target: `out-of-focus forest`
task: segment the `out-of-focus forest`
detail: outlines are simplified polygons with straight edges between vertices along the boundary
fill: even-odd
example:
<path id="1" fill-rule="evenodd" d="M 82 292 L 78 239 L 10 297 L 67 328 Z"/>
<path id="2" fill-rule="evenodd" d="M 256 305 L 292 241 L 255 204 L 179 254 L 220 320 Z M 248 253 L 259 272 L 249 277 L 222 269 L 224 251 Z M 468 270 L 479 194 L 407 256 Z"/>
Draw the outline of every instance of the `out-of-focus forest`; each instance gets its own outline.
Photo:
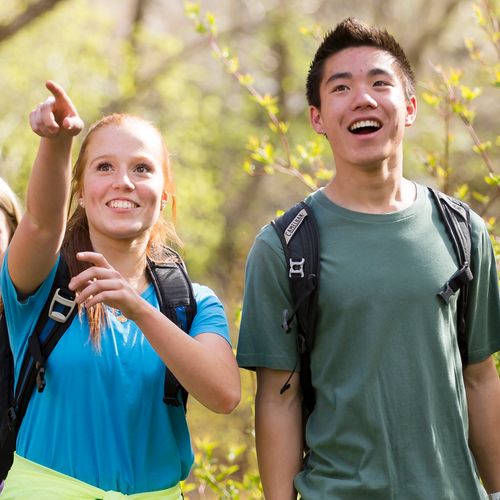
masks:
<path id="1" fill-rule="evenodd" d="M 488 222 L 495 245 L 500 211 L 500 139 L 498 121 L 500 82 L 500 0 L 416 0 L 408 3 L 395 0 L 202 0 L 196 3 L 179 0 L 11 0 L 0 5 L 0 175 L 23 197 L 38 142 L 28 125 L 28 112 L 47 96 L 43 83 L 50 78 L 64 85 L 87 125 L 109 112 L 129 112 L 149 119 L 161 128 L 169 148 L 177 185 L 177 230 L 185 244 L 184 253 L 192 279 L 210 285 L 223 300 L 231 323 L 233 342 L 237 343 L 237 324 L 242 292 L 245 257 L 259 228 L 284 209 L 330 178 L 335 170 L 327 142 L 310 129 L 304 87 L 307 69 L 323 33 L 349 15 L 389 29 L 404 47 L 417 75 L 419 105 L 417 123 L 408 130 L 405 149 L 405 167 L 407 176 L 465 199 Z M 196 466 L 185 486 L 187 498 L 261 498 L 253 445 L 253 376 L 243 372 L 243 402 L 231 416 L 214 416 L 191 400 L 188 412 L 197 454 Z"/>

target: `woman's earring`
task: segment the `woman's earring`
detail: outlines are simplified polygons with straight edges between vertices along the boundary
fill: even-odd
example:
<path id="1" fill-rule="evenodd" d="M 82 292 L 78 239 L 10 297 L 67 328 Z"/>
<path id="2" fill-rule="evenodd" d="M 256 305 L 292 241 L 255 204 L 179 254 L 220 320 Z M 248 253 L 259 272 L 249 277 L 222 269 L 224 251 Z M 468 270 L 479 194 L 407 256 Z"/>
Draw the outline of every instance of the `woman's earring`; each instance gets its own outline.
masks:
<path id="1" fill-rule="evenodd" d="M 78 202 L 80 206 L 81 207 L 83 208 L 84 207 L 84 203 L 83 198 L 79 198 L 79 201 Z"/>
<path id="2" fill-rule="evenodd" d="M 164 193 L 163 197 L 162 195 L 161 206 L 161 212 L 164 209 L 168 201 L 168 194 Z"/>

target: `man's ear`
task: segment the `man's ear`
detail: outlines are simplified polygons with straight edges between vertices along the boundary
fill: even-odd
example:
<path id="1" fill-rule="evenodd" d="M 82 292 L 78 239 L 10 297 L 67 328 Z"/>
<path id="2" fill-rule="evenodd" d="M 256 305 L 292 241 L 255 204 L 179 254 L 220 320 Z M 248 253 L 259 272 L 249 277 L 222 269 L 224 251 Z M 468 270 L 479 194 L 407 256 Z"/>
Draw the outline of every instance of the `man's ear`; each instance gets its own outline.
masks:
<path id="1" fill-rule="evenodd" d="M 325 134 L 325 131 L 323 125 L 321 113 L 320 109 L 316 107 L 311 105 L 310 107 L 309 105 L 309 112 L 310 122 L 312 127 L 315 131 L 316 133 L 321 134 Z"/>
<path id="2" fill-rule="evenodd" d="M 416 118 L 417 110 L 417 103 L 416 98 L 415 96 L 411 96 L 407 103 L 406 108 L 406 112 L 405 125 L 406 127 L 410 127 L 412 125 Z"/>

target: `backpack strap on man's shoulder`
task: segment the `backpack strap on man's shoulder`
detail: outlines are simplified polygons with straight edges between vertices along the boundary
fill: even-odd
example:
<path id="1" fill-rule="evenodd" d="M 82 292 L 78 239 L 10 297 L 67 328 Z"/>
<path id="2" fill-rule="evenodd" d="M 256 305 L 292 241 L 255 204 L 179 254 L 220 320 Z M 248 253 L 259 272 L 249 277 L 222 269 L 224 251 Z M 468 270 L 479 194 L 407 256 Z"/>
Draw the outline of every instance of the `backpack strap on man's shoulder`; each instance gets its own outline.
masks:
<path id="1" fill-rule="evenodd" d="M 320 258 L 319 253 L 319 233 L 315 218 L 309 205 L 304 202 L 300 202 L 288 210 L 284 214 L 272 221 L 272 225 L 278 235 L 282 245 L 285 256 L 288 277 L 290 282 L 291 292 L 294 307 L 292 313 L 286 309 L 283 312 L 282 326 L 285 332 L 289 332 L 291 323 L 295 316 L 298 322 L 297 335 L 298 349 L 301 363 L 300 378 L 304 409 L 306 413 L 312 411 L 315 403 L 315 397 L 311 382 L 310 363 L 310 354 L 314 344 L 317 310 L 317 295 L 319 283 Z M 283 387 L 281 393 L 289 387 L 288 380 Z"/>
<path id="2" fill-rule="evenodd" d="M 153 284 L 158 299 L 161 312 L 184 331 L 188 333 L 197 310 L 196 301 L 194 297 L 193 288 L 182 259 L 172 250 L 174 258 L 171 262 L 163 263 L 158 263 L 148 259 L 147 264 L 148 272 Z M 180 407 L 179 394 L 185 411 L 187 402 L 188 393 L 177 380 L 166 365 L 163 402 L 168 405 Z"/>
<path id="3" fill-rule="evenodd" d="M 283 314 L 283 329 L 289 332 L 291 323 L 296 315 L 297 320 L 306 334 L 307 347 L 311 349 L 314 341 L 314 323 L 310 322 L 310 315 L 315 312 L 313 305 L 308 300 L 316 290 L 319 282 L 319 235 L 316 222 L 310 207 L 304 202 L 299 202 L 271 223 L 279 237 L 284 251 L 286 261 L 288 278 L 290 279 L 294 308 L 292 312 L 285 310 Z"/>
<path id="4" fill-rule="evenodd" d="M 453 295 L 460 290 L 457 307 L 458 333 L 458 342 L 462 358 L 463 364 L 467 364 L 466 314 L 468 299 L 468 287 L 473 278 L 471 267 L 472 251 L 472 245 L 470 215 L 470 207 L 465 203 L 430 187 L 428 188 L 433 196 L 438 212 L 453 246 L 457 259 L 458 269 L 443 286 L 438 295 L 447 305 Z"/>
<path id="5" fill-rule="evenodd" d="M 432 188 L 429 188 L 436 202 L 436 205 L 449 237 L 453 245 L 460 269 L 454 274 L 439 293 L 440 297 L 448 304 L 451 296 L 459 290 L 464 285 L 470 282 L 473 278 L 470 267 L 471 257 L 471 242 L 470 211 L 469 206 L 460 201 Z"/>

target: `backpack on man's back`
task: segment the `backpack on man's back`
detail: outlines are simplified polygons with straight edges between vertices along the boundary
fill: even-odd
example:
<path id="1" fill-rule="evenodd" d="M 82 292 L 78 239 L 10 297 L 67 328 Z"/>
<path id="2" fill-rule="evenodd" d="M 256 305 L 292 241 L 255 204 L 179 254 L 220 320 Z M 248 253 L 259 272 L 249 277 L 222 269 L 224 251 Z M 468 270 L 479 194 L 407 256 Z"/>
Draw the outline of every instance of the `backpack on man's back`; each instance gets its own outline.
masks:
<path id="1" fill-rule="evenodd" d="M 320 282 L 320 266 L 319 233 L 312 209 L 304 202 L 299 202 L 271 223 L 279 237 L 285 256 L 293 306 L 293 311 L 284 310 L 281 320 L 283 329 L 288 333 L 293 320 L 297 322 L 297 345 L 300 361 L 300 383 L 302 394 L 303 413 L 306 420 L 315 407 L 315 396 L 311 381 L 310 355 L 313 348 L 316 325 L 318 289 Z M 447 304 L 452 295 L 460 291 L 457 306 L 457 340 L 463 365 L 467 364 L 466 316 L 468 297 L 468 286 L 473 277 L 471 270 L 471 239 L 470 210 L 467 204 L 429 187 L 441 220 L 452 243 L 458 264 L 458 269 L 436 294 Z M 289 388 L 289 378 L 281 388 L 281 394 Z"/>

